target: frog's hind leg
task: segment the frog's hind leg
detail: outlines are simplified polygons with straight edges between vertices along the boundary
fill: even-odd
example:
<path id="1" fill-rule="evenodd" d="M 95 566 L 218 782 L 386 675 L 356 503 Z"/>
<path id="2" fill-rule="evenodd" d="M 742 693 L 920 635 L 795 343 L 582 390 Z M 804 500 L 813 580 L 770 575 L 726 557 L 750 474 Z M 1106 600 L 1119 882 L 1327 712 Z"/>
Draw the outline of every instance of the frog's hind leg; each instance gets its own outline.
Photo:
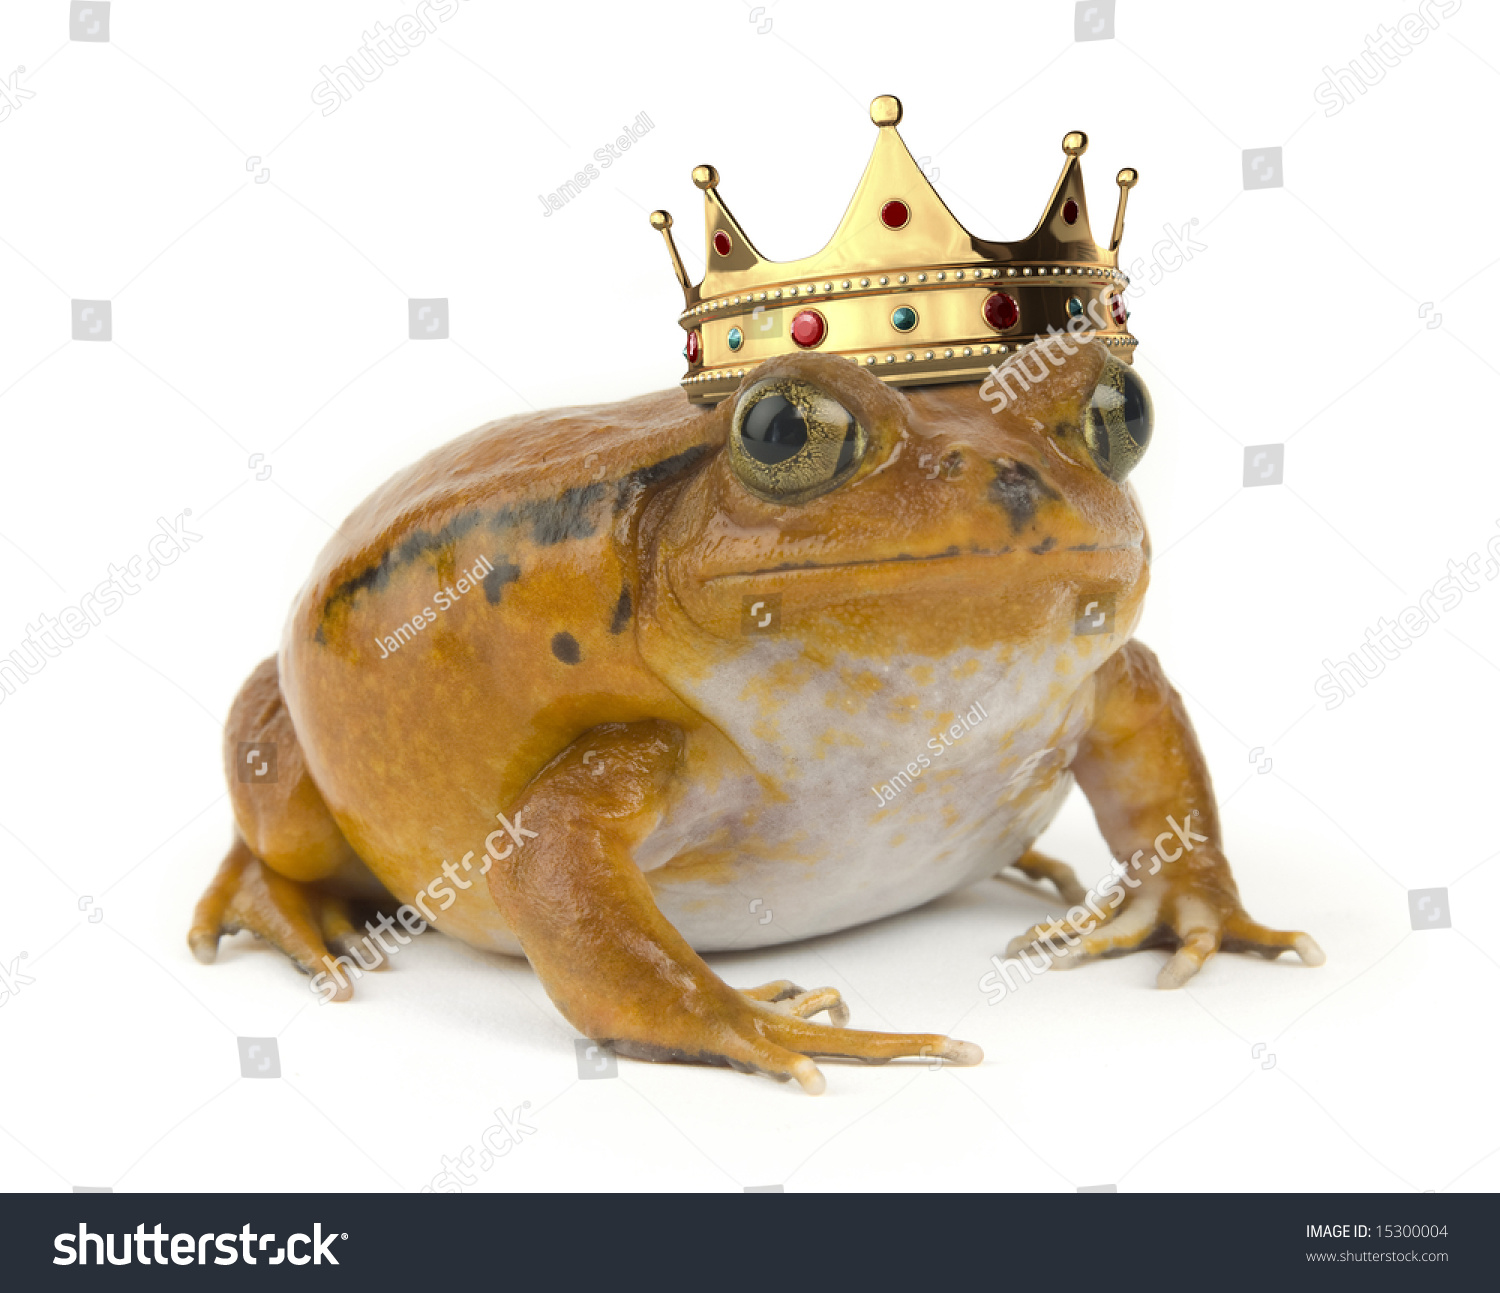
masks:
<path id="1" fill-rule="evenodd" d="M 1050 882 L 1057 890 L 1063 901 L 1071 905 L 1082 903 L 1086 896 L 1086 891 L 1071 866 L 1033 849 L 1029 849 L 1011 865 L 1024 876 L 1038 882 Z M 994 877 L 998 879 L 1005 878 L 1002 873 Z"/>
<path id="2" fill-rule="evenodd" d="M 345 898 L 310 884 L 289 879 L 261 861 L 238 836 L 195 910 L 187 941 L 194 955 L 204 965 L 215 961 L 221 936 L 247 930 L 279 950 L 307 975 L 329 972 L 334 1001 L 352 997 L 351 975 L 340 971 L 354 963 L 364 970 L 384 969 L 384 957 L 373 942 L 355 927 Z"/>
<path id="3" fill-rule="evenodd" d="M 329 972 L 334 1001 L 353 996 L 349 978 L 384 965 L 378 945 L 356 928 L 344 897 L 331 889 L 355 883 L 370 887 L 374 881 L 342 835 L 312 781 L 279 688 L 275 658 L 258 665 L 238 694 L 225 729 L 225 765 L 237 823 L 234 843 L 195 910 L 187 941 L 196 959 L 206 964 L 215 960 L 220 936 L 246 929 L 277 948 L 307 975 Z M 241 781 L 237 774 L 242 752 L 253 755 L 249 780 Z"/>

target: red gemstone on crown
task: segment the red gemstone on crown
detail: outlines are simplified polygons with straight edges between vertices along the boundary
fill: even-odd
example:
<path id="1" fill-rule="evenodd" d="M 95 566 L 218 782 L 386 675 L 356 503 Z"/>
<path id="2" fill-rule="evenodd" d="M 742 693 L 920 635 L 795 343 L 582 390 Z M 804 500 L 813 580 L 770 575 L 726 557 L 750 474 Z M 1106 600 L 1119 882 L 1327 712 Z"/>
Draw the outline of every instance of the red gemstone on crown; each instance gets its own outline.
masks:
<path id="1" fill-rule="evenodd" d="M 982 307 L 984 320 L 993 328 L 1002 331 L 1013 327 L 1019 319 L 1019 308 L 1017 302 L 1009 295 L 1003 292 L 996 292 L 987 297 Z"/>
<path id="2" fill-rule="evenodd" d="M 713 235 L 713 246 L 718 255 L 727 257 L 730 253 L 733 245 L 730 236 L 721 229 Z"/>
<path id="3" fill-rule="evenodd" d="M 909 222 L 910 216 L 909 208 L 903 201 L 893 200 L 884 204 L 881 210 L 881 219 L 886 226 L 893 229 L 898 229 L 903 227 Z"/>
<path id="4" fill-rule="evenodd" d="M 1070 225 L 1075 224 L 1078 218 L 1079 210 L 1078 203 L 1074 200 L 1070 199 L 1065 202 L 1063 209 L 1063 217 L 1066 223 Z"/>
<path id="5" fill-rule="evenodd" d="M 811 348 L 817 346 L 826 336 L 826 324 L 822 315 L 817 310 L 804 310 L 798 312 L 794 317 L 791 324 L 791 338 L 800 348 Z"/>
<path id="6" fill-rule="evenodd" d="M 688 332 L 685 354 L 689 364 L 695 366 L 700 363 L 702 354 L 700 333 L 696 330 Z"/>
<path id="7" fill-rule="evenodd" d="M 1123 328 L 1127 322 L 1127 312 L 1121 295 L 1115 293 L 1111 298 L 1111 310 L 1114 322 Z"/>

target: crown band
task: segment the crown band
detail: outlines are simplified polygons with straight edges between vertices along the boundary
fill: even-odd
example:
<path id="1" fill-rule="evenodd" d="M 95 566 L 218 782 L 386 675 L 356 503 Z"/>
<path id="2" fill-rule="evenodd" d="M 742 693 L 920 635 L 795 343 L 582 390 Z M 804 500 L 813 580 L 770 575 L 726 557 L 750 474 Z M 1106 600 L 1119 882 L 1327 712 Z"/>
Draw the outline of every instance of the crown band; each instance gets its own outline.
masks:
<path id="1" fill-rule="evenodd" d="M 929 271 L 910 271 L 894 275 L 864 276 L 856 280 L 846 279 L 839 283 L 805 284 L 790 281 L 768 289 L 720 300 L 703 302 L 685 309 L 679 317 L 684 320 L 736 306 L 801 295 L 804 299 L 812 296 L 869 290 L 874 293 L 886 292 L 893 285 L 917 290 L 926 285 L 929 290 L 950 277 L 956 282 L 976 282 L 1017 277 L 1032 277 L 1037 280 L 1058 277 L 1098 277 L 1124 288 L 1130 281 L 1122 271 L 1098 267 L 1055 267 L 1033 266 L 971 269 L 967 267 L 950 266 L 947 270 Z"/>
<path id="2" fill-rule="evenodd" d="M 1006 282 L 1018 275 L 1037 284 L 1070 277 L 1092 278 L 1095 283 L 1108 283 L 1121 290 L 1128 286 L 1129 278 L 1121 271 L 1090 267 L 1025 267 L 1004 270 L 957 268 L 936 271 L 910 272 L 821 284 L 786 283 L 753 293 L 700 303 L 684 310 L 678 318 L 683 327 L 697 326 L 696 320 L 705 316 L 735 317 L 754 312 L 756 306 L 796 300 L 828 299 L 842 295 L 888 296 L 899 290 L 920 293 L 963 284 L 973 285 L 995 281 Z"/>
<path id="3" fill-rule="evenodd" d="M 1028 337 L 1012 343 L 982 343 L 907 351 L 886 351 L 878 354 L 819 351 L 847 359 L 862 367 L 867 367 L 890 385 L 932 385 L 981 380 L 988 376 L 996 361 L 1023 349 L 1033 339 Z M 718 401 L 732 394 L 750 368 L 703 369 L 684 377 L 682 383 L 690 398 L 699 402 Z M 1133 336 L 1107 336 L 1093 333 L 1094 338 L 1109 346 L 1121 348 L 1123 358 L 1129 359 L 1132 348 L 1139 343 Z"/>

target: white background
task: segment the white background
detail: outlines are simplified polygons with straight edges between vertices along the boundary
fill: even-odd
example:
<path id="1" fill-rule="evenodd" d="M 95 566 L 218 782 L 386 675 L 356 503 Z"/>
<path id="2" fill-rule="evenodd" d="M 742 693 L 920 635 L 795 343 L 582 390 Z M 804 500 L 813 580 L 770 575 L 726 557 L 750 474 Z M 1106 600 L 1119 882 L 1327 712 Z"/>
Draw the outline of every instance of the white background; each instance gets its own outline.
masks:
<path id="1" fill-rule="evenodd" d="M 357 53 L 362 31 L 411 3 L 114 3 L 110 44 L 71 42 L 65 0 L 12 0 L 0 16 L 0 76 L 34 92 L 0 123 L 0 655 L 94 586 L 186 507 L 203 540 L 0 706 L 0 963 L 31 977 L 0 1005 L 0 1187 L 16 1190 L 417 1190 L 522 1101 L 537 1132 L 469 1189 L 985 1189 L 1490 1190 L 1500 1184 L 1493 999 L 1500 984 L 1494 737 L 1500 678 L 1500 587 L 1485 581 L 1357 695 L 1330 711 L 1312 690 L 1321 670 L 1497 534 L 1495 172 L 1487 144 L 1500 77 L 1496 13 L 1470 0 L 1354 103 L 1326 116 L 1314 89 L 1413 4 L 1119 4 L 1115 39 L 1075 43 L 1072 3 L 953 5 L 701 2 L 524 6 L 475 0 L 331 116 L 311 102 L 321 68 Z M 1126 264 L 1188 220 L 1207 249 L 1132 300 L 1140 366 L 1156 396 L 1157 440 L 1135 477 L 1157 548 L 1142 630 L 1187 698 L 1224 801 L 1228 851 L 1251 914 L 1320 939 L 1325 968 L 1220 955 L 1185 992 L 1155 992 L 1156 952 L 1045 976 L 991 1007 L 976 988 L 994 952 L 1048 908 L 1037 895 L 994 882 L 893 920 L 815 942 L 713 961 L 737 985 L 783 977 L 844 990 L 858 1026 L 947 1031 L 985 1047 L 980 1069 L 827 1065 L 824 1097 L 725 1071 L 621 1062 L 618 1079 L 579 1082 L 570 1030 L 525 966 L 429 936 L 344 1006 L 320 1008 L 285 960 L 241 934 L 206 968 L 185 947 L 188 917 L 232 829 L 220 764 L 221 720 L 247 671 L 275 648 L 291 600 L 333 527 L 377 484 L 433 445 L 495 416 L 664 388 L 680 376 L 679 292 L 648 211 L 674 209 L 690 273 L 702 271 L 694 163 L 717 164 L 726 200 L 767 255 L 795 258 L 821 245 L 841 215 L 875 138 L 866 106 L 880 92 L 903 97 L 903 137 L 974 232 L 1015 239 L 1031 229 L 1060 167 L 1062 133 L 1083 128 L 1096 235 L 1107 233 L 1118 167 L 1138 167 L 1123 247 Z M 655 128 L 597 182 L 549 218 L 539 202 L 644 110 Z M 1077 795 L 1041 844 L 1094 879 L 1109 859 Z M 450 298 L 451 340 L 407 341 L 407 297 Z M 70 298 L 112 300 L 112 342 L 70 341 Z M 1285 484 L 1242 488 L 1243 446 L 1286 443 Z M 236 1036 L 277 1037 L 283 1078 L 241 1079 Z M 1407 890 L 1448 887 L 1454 928 L 1413 932 Z M 1244 192 L 1242 150 L 1284 147 L 1284 186 Z"/>

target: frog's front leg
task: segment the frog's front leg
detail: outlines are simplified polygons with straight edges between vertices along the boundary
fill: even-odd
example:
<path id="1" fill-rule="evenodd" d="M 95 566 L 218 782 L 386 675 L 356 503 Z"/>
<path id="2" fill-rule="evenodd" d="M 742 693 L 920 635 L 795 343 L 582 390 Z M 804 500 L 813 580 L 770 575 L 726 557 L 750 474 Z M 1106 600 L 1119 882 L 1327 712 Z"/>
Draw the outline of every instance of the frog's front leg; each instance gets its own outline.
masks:
<path id="1" fill-rule="evenodd" d="M 631 1057 L 722 1065 L 798 1081 L 809 1093 L 821 1092 L 825 1081 L 810 1056 L 845 1057 L 873 1061 L 924 1054 L 972 1065 L 983 1059 L 979 1047 L 942 1036 L 862 1032 L 804 1018 L 825 1008 L 840 1025 L 848 1014 L 832 989 L 806 993 L 784 981 L 742 993 L 717 977 L 662 914 L 632 854 L 658 821 L 683 748 L 680 729 L 651 721 L 598 727 L 574 743 L 539 774 L 515 805 L 521 844 L 508 848 L 487 874 L 491 892 L 549 995 L 563 1015 L 585 1035 Z"/>
<path id="2" fill-rule="evenodd" d="M 1206 764 L 1179 694 L 1170 686 L 1153 652 L 1132 640 L 1096 674 L 1096 714 L 1071 768 L 1115 857 L 1125 865 L 1124 873 L 1091 898 L 1092 907 L 1074 906 L 1063 920 L 1036 926 L 1010 943 L 1008 956 L 1030 946 L 1063 964 L 1157 946 L 1175 949 L 1175 954 L 1159 973 L 1158 986 L 1170 989 L 1184 985 L 1219 950 L 1256 952 L 1270 959 L 1294 949 L 1308 966 L 1323 964 L 1324 954 L 1309 934 L 1268 929 L 1246 914 L 1222 850 L 1217 809 Z"/>

